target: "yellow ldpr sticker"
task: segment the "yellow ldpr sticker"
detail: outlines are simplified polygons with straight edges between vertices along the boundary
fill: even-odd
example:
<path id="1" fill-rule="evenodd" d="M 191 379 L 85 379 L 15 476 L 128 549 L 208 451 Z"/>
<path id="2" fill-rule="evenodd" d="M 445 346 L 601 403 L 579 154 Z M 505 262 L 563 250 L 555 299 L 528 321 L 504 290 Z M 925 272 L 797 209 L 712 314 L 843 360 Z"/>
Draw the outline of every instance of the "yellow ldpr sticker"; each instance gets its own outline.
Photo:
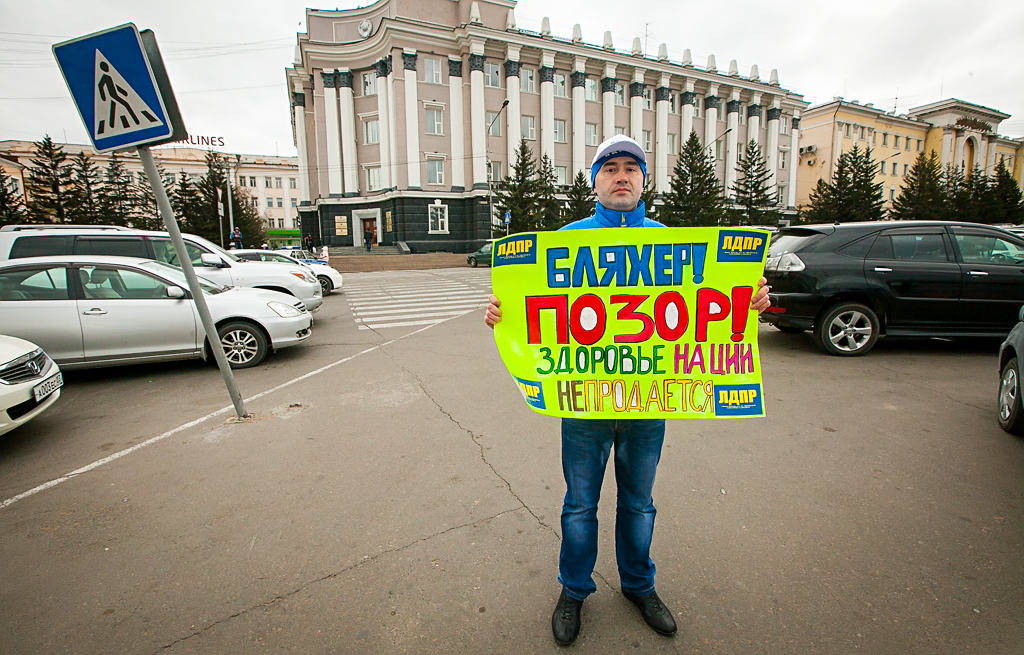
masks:
<path id="1" fill-rule="evenodd" d="M 769 237 L 766 231 L 740 228 L 614 228 L 515 234 L 495 242 L 491 286 L 501 302 L 502 320 L 493 330 L 499 353 L 527 404 L 539 413 L 562 417 L 610 419 L 756 417 L 765 416 L 757 337 L 758 321 L 749 305 L 763 271 Z"/>

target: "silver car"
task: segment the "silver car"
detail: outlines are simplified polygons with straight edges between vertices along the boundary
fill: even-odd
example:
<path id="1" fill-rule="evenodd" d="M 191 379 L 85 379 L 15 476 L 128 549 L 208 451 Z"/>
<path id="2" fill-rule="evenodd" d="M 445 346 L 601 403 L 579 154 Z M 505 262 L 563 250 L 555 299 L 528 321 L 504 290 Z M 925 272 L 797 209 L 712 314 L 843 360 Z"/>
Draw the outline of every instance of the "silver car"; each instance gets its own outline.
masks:
<path id="1" fill-rule="evenodd" d="M 0 333 L 32 340 L 65 369 L 116 365 L 201 357 L 208 357 L 203 327 L 181 270 L 163 262 L 135 258 L 80 255 L 76 256 L 23 258 L 0 264 Z M 287 294 L 260 289 L 221 286 L 201 279 L 210 311 L 218 329 L 228 361 L 234 369 L 255 366 L 271 351 L 301 343 L 311 335 L 312 318 L 301 301 Z"/>

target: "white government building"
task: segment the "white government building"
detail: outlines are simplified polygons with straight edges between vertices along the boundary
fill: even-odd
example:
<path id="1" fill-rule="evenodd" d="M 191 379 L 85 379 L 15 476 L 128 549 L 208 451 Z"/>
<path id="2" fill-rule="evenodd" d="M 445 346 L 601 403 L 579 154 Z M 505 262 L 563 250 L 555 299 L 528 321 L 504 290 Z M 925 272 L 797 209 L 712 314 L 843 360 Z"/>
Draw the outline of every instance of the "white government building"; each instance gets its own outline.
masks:
<path id="1" fill-rule="evenodd" d="M 362 245 L 365 230 L 373 232 L 375 242 L 389 245 L 404 242 L 413 251 L 471 251 L 500 229 L 501 218 L 490 214 L 488 171 L 496 182 L 505 176 L 521 138 L 526 138 L 538 160 L 545 154 L 551 158 L 559 185 L 569 185 L 578 170 L 589 174 L 589 164 L 599 142 L 619 132 L 632 136 L 650 153 L 648 171 L 658 193 L 666 193 L 679 148 L 692 129 L 715 154 L 719 176 L 727 189 L 734 183 L 737 156 L 751 137 L 761 145 L 781 207 L 795 208 L 800 114 L 808 106 L 801 95 L 783 89 L 774 70 L 763 80 L 754 65 L 747 76 L 740 75 L 736 60 L 720 71 L 712 54 L 703 68 L 693 64 L 687 49 L 681 61 L 670 61 L 666 44 L 661 44 L 657 58 L 644 55 L 637 37 L 630 52 L 616 51 L 609 31 L 601 45 L 584 43 L 578 24 L 570 37 L 553 36 L 546 18 L 539 33 L 516 28 L 513 0 L 381 0 L 369 6 L 350 10 L 306 10 L 306 34 L 299 34 L 294 65 L 286 70 L 293 111 L 293 132 L 298 151 L 302 229 L 332 246 Z"/>

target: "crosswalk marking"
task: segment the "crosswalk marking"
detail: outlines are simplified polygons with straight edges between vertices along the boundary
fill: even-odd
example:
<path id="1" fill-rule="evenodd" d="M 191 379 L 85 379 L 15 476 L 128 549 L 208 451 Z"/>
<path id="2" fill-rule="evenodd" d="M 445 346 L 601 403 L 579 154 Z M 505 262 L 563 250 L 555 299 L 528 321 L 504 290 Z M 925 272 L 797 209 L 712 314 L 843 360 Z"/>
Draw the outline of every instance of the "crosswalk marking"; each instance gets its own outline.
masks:
<path id="1" fill-rule="evenodd" d="M 345 292 L 355 322 L 359 330 L 372 330 L 430 325 L 480 310 L 487 305 L 490 289 L 490 276 L 488 271 L 474 271 L 467 275 L 457 269 L 453 270 L 373 274 L 351 281 L 347 278 Z"/>

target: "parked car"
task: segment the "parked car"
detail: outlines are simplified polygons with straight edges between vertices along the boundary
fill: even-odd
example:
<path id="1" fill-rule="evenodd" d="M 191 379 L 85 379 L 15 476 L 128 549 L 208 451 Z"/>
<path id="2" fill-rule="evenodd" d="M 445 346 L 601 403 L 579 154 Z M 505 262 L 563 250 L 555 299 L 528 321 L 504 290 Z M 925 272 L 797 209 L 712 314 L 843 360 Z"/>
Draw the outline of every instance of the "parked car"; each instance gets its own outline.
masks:
<path id="1" fill-rule="evenodd" d="M 1001 427 L 1008 432 L 1019 435 L 1024 435 L 1024 407 L 1022 407 L 1022 398 L 1021 375 L 1024 362 L 1024 308 L 1021 309 L 1018 322 L 1001 345 L 999 363 L 1000 381 L 997 399 L 998 413 L 997 418 Z"/>
<path id="2" fill-rule="evenodd" d="M 164 262 L 123 257 L 71 255 L 54 257 L 19 258 L 0 264 L 0 333 L 29 339 L 38 344 L 63 368 L 82 368 L 203 357 L 208 356 L 204 330 L 182 270 Z M 200 282 L 231 367 L 246 368 L 259 364 L 269 352 L 301 343 L 310 337 L 312 319 L 303 302 L 287 294 L 261 289 L 222 286 L 201 278 Z"/>
<path id="3" fill-rule="evenodd" d="M 474 268 L 481 264 L 491 266 L 492 260 L 492 251 L 493 241 L 488 241 L 479 249 L 467 256 L 467 263 Z"/>
<path id="4" fill-rule="evenodd" d="M 343 283 L 343 276 L 338 271 L 326 264 L 313 260 L 305 260 L 299 261 L 284 253 L 293 251 L 275 251 L 254 249 L 231 250 L 232 254 L 242 260 L 272 262 L 294 265 L 306 266 L 316 277 L 319 282 L 324 296 L 336 289 L 342 289 Z"/>
<path id="5" fill-rule="evenodd" d="M 0 228 L 0 262 L 27 257 L 69 255 L 100 255 L 133 257 L 160 261 L 177 266 L 178 260 L 168 233 L 138 230 L 122 227 L 82 226 L 10 225 Z M 301 300 L 309 311 L 315 311 L 323 301 L 323 293 L 318 280 L 308 269 L 296 266 L 290 269 L 260 262 L 247 262 L 201 237 L 183 233 L 183 238 L 192 263 L 198 274 L 220 285 L 267 289 L 291 295 Z"/>
<path id="6" fill-rule="evenodd" d="M 302 263 L 314 263 L 327 264 L 328 262 L 311 252 L 300 248 L 280 248 L 269 251 L 284 255 Z"/>
<path id="7" fill-rule="evenodd" d="M 769 248 L 765 274 L 771 287 L 771 306 L 760 318 L 787 333 L 810 330 L 815 341 L 830 355 L 853 356 L 868 353 L 880 337 L 918 336 L 965 337 L 1005 337 L 1015 325 L 1024 301 L 1024 239 L 1001 229 L 979 224 L 907 221 L 854 223 L 838 225 L 809 225 L 782 229 Z"/>
<path id="8" fill-rule="evenodd" d="M 27 422 L 47 409 L 59 398 L 63 380 L 59 367 L 44 351 L 35 344 L 16 337 L 0 335 L 0 436 Z"/>

